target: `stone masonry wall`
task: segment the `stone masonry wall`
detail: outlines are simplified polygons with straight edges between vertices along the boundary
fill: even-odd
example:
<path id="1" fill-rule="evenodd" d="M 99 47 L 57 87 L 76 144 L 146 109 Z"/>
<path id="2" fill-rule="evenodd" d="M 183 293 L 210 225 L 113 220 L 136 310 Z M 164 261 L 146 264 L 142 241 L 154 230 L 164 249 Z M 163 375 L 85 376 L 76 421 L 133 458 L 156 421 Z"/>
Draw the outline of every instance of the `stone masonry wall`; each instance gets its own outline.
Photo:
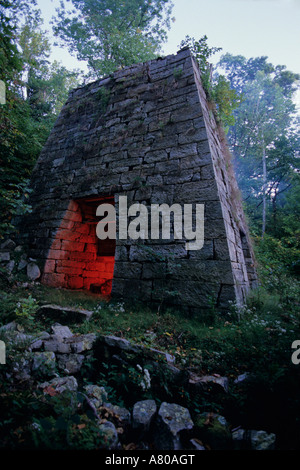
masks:
<path id="1" fill-rule="evenodd" d="M 130 240 L 117 240 L 116 246 L 111 296 L 132 297 L 158 303 L 165 302 L 185 307 L 194 312 L 205 310 L 212 300 L 218 308 L 228 308 L 228 301 L 242 301 L 254 280 L 253 260 L 240 202 L 234 199 L 235 179 L 229 173 L 215 122 L 208 110 L 197 67 L 188 49 L 184 49 L 174 55 L 125 68 L 108 77 L 74 90 L 70 95 L 39 158 L 32 176 L 32 199 L 33 211 L 22 223 L 20 231 L 23 241 L 27 243 L 32 257 L 38 259 L 44 272 L 44 282 L 48 282 L 47 274 L 61 274 L 62 284 L 69 283 L 67 270 L 60 270 L 76 255 L 70 251 L 60 249 L 59 259 L 52 258 L 55 240 L 60 240 L 61 247 L 65 246 L 68 239 L 58 236 L 71 202 L 81 198 L 113 196 L 118 214 L 118 197 L 126 194 L 130 206 L 134 201 L 144 204 L 150 209 L 150 204 L 205 204 L 205 246 L 199 251 L 186 251 L 185 240 Z M 88 256 L 89 244 L 83 241 L 80 250 L 81 256 L 87 257 L 87 263 L 96 261 Z M 78 286 L 89 287 L 82 272 L 75 272 L 79 279 L 71 281 Z"/>

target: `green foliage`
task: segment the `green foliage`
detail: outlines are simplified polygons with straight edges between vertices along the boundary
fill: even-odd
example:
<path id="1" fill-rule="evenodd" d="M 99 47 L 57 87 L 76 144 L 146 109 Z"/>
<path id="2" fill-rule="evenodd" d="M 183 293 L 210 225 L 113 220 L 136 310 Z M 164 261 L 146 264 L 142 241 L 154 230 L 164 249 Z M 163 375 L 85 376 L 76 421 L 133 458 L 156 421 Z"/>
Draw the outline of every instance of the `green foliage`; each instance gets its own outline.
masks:
<path id="1" fill-rule="evenodd" d="M 98 92 L 97 95 L 97 99 L 99 99 L 101 106 L 103 114 L 104 113 L 106 112 L 108 104 L 109 104 L 110 96 L 110 90 L 104 87 L 101 87 Z"/>
<path id="2" fill-rule="evenodd" d="M 26 213 L 30 210 L 26 200 L 29 192 L 27 188 L 32 169 L 41 150 L 51 130 L 58 113 L 66 100 L 69 89 L 78 83 L 78 72 L 71 72 L 56 62 L 50 65 L 48 61 L 50 50 L 49 40 L 46 34 L 42 29 L 43 22 L 40 15 L 40 11 L 34 8 L 34 2 L 27 2 L 17 1 L 13 3 L 9 1 L 2 1 L 0 11 L 0 79 L 4 81 L 6 88 L 6 104 L 0 106 L 0 207 L 1 211 L 0 222 L 0 238 L 12 232 L 14 216 Z"/>
<path id="3" fill-rule="evenodd" d="M 221 122 L 224 127 L 225 133 L 234 123 L 234 117 L 233 112 L 239 105 L 241 101 L 241 96 L 236 90 L 231 87 L 230 82 L 226 79 L 224 75 L 213 74 L 212 66 L 209 62 L 210 57 L 221 50 L 221 48 L 213 47 L 209 47 L 207 42 L 208 38 L 207 38 L 206 34 L 197 41 L 195 39 L 188 36 L 180 43 L 180 48 L 189 47 L 198 64 L 201 74 L 202 84 L 208 99 L 215 107 L 215 117 Z"/>
<path id="4" fill-rule="evenodd" d="M 31 211 L 31 207 L 26 201 L 31 190 L 28 186 L 28 180 L 24 180 L 24 181 L 17 184 L 11 184 L 8 189 L 4 188 L 0 186 L 0 214 L 1 212 L 0 221 L 0 239 L 12 232 L 14 232 L 15 228 L 13 224 L 13 218 L 17 216 L 23 215 Z"/>
<path id="5" fill-rule="evenodd" d="M 15 311 L 16 318 L 19 323 L 24 326 L 32 325 L 35 320 L 35 314 L 39 307 L 39 306 L 35 298 L 33 298 L 31 294 L 26 298 L 22 299 L 20 299 L 16 306 Z"/>
<path id="6" fill-rule="evenodd" d="M 222 48 L 213 47 L 209 47 L 207 42 L 208 36 L 204 35 L 197 41 L 189 36 L 182 40 L 179 46 L 180 48 L 189 47 L 199 66 L 203 86 L 209 97 L 211 95 L 212 87 L 212 71 L 211 66 L 209 62 L 209 58 L 217 52 L 219 52 Z"/>
<path id="7" fill-rule="evenodd" d="M 73 10 L 68 10 L 63 1 L 57 12 L 57 16 L 53 18 L 54 28 L 54 34 L 61 39 L 62 43 L 67 45 L 71 53 L 76 54 L 77 58 L 87 62 L 92 77 L 99 77 L 110 74 L 118 68 L 152 59 L 159 50 L 162 42 L 166 39 L 167 29 L 169 28 L 172 5 L 169 0 L 155 0 L 150 2 L 146 0 L 131 0 L 124 2 L 120 0 L 115 1 L 109 0 L 98 2 L 93 2 L 85 0 L 71 0 Z"/>

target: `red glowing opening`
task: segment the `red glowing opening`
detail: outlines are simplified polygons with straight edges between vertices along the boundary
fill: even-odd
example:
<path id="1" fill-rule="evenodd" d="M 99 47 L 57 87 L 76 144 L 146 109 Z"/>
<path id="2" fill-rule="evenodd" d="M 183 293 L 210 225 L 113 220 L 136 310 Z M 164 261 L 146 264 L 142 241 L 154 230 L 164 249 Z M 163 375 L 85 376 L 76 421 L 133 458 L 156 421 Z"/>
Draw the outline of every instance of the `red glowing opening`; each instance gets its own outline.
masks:
<path id="1" fill-rule="evenodd" d="M 42 282 L 47 285 L 54 287 L 61 287 L 69 289 L 87 290 L 107 296 L 111 293 L 115 256 L 115 249 L 116 241 L 108 239 L 104 240 L 97 239 L 96 230 L 96 226 L 100 218 L 96 216 L 96 208 L 102 203 L 114 204 L 114 197 L 101 198 L 88 198 L 80 200 L 71 201 L 65 214 L 48 254 L 48 257 L 44 267 Z"/>

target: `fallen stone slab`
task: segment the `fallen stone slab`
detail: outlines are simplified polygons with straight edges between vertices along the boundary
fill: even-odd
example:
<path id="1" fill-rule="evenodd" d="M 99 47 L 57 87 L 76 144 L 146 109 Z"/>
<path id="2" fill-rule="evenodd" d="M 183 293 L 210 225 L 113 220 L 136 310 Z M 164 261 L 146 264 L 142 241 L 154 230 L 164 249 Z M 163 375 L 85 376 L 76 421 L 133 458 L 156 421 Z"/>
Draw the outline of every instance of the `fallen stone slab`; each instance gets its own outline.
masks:
<path id="1" fill-rule="evenodd" d="M 228 392 L 228 378 L 217 375 L 200 376 L 194 375 L 196 374 L 191 373 L 189 379 L 189 385 L 192 386 L 199 387 L 206 390 L 210 387 L 212 387 L 216 386 L 215 388 L 223 391 Z"/>
<path id="2" fill-rule="evenodd" d="M 51 320 L 62 322 L 67 324 L 70 323 L 83 322 L 90 319 L 93 313 L 93 312 L 88 310 L 71 307 L 64 307 L 57 305 L 52 304 L 48 304 L 42 306 L 37 310 L 36 315 L 40 316 L 45 319 L 48 318 L 53 319 Z"/>

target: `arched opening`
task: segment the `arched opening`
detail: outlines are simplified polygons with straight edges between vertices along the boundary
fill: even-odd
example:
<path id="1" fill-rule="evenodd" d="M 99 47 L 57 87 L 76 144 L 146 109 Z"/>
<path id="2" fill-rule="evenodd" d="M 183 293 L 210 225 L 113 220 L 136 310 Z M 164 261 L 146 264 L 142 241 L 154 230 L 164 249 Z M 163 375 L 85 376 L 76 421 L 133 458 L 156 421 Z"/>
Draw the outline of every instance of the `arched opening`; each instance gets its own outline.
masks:
<path id="1" fill-rule="evenodd" d="M 49 251 L 47 260 L 44 267 L 42 282 L 47 285 L 72 289 L 87 290 L 104 295 L 110 295 L 111 291 L 114 268 L 116 241 L 108 239 L 104 240 L 100 240 L 96 234 L 96 226 L 100 219 L 96 214 L 97 206 L 103 203 L 114 205 L 114 197 L 91 197 L 71 201 L 61 223 L 51 247 Z"/>

